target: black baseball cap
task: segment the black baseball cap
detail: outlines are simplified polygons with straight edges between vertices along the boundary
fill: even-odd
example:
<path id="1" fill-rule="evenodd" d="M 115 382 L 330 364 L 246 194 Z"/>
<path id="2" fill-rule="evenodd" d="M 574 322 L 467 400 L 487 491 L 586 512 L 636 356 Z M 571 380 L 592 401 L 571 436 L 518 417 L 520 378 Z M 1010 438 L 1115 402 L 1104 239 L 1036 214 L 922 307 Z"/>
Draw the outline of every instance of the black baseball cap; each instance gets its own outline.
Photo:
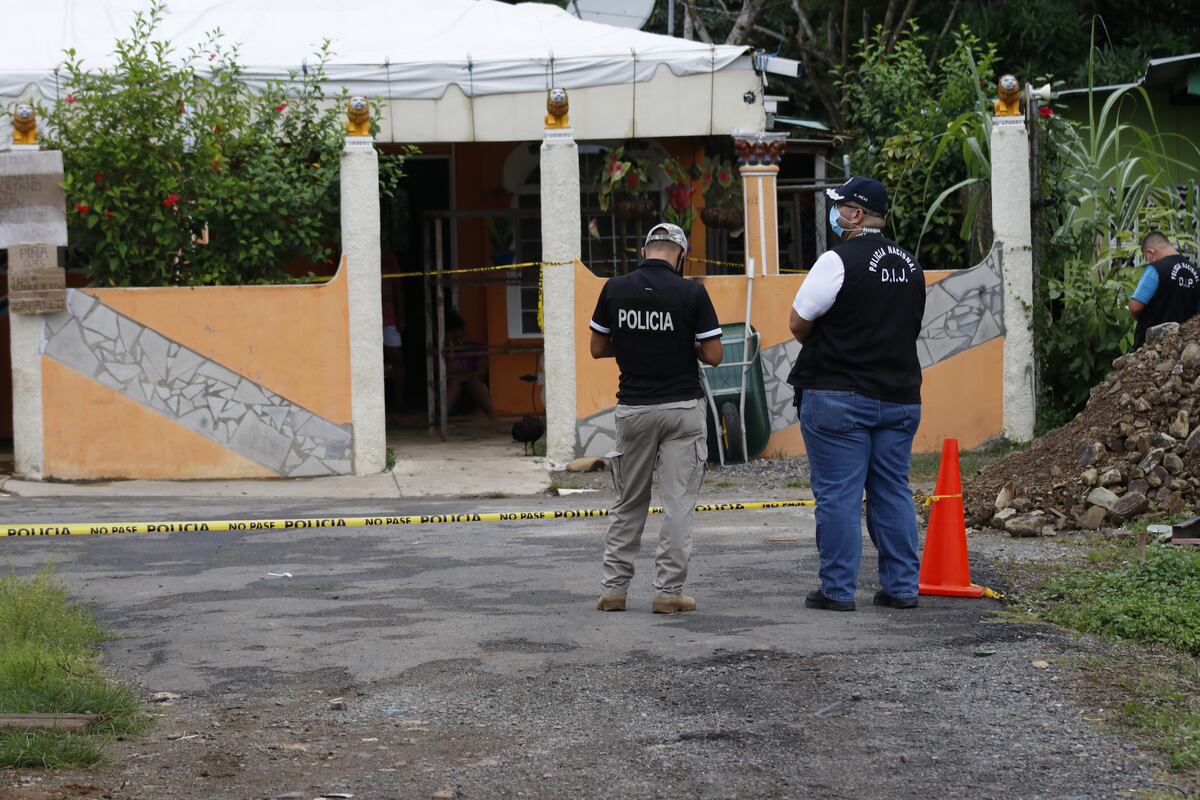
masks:
<path id="1" fill-rule="evenodd" d="M 887 213 L 887 193 L 883 184 L 879 181 L 872 178 L 854 176 L 838 187 L 826 189 L 827 197 L 837 203 L 846 202 L 853 202 L 882 216 Z"/>

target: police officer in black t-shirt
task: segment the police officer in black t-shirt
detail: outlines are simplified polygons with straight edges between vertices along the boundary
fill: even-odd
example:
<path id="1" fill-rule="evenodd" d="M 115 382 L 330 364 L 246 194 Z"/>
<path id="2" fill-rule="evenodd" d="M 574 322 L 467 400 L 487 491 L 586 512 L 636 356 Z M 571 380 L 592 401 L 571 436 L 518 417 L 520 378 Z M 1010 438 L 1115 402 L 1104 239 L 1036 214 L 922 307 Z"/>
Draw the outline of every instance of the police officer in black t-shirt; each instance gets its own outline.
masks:
<path id="1" fill-rule="evenodd" d="M 1148 262 L 1127 308 L 1137 321 L 1134 338 L 1134 348 L 1141 348 L 1149 328 L 1167 322 L 1185 322 L 1200 311 L 1200 273 L 1195 265 L 1181 255 L 1162 233 L 1156 231 L 1146 234 L 1141 243 L 1143 255 Z"/>
<path id="2" fill-rule="evenodd" d="M 602 611 L 623 611 L 649 507 L 652 479 L 656 464 L 664 518 L 656 557 L 655 596 L 651 608 L 656 614 L 695 610 L 697 601 L 682 593 L 691 552 L 691 521 L 707 457 L 707 418 L 697 359 L 716 367 L 722 359 L 721 328 L 705 286 L 680 276 L 688 248 L 687 237 L 679 226 L 663 223 L 652 228 L 645 240 L 641 261 L 634 272 L 608 280 L 602 290 L 590 324 L 592 358 L 616 357 L 620 373 L 615 417 L 617 440 L 609 456 L 618 497 L 606 537 L 602 581 L 603 593 L 595 607 Z"/>
<path id="3" fill-rule="evenodd" d="M 865 488 L 867 529 L 878 550 L 881 589 L 874 603 L 898 609 L 917 606 L 919 562 L 915 510 L 908 483 L 912 443 L 920 418 L 921 371 L 916 346 L 925 306 L 925 284 L 921 267 L 910 253 L 881 234 L 887 210 L 887 191 L 879 181 L 857 176 L 828 192 L 830 226 L 844 241 L 819 257 L 795 297 L 789 323 L 794 336 L 803 346 L 788 380 L 797 392 L 800 422 L 810 466 L 815 501 L 821 587 L 806 596 L 806 607 L 852 612 L 861 552 L 862 501 Z"/>

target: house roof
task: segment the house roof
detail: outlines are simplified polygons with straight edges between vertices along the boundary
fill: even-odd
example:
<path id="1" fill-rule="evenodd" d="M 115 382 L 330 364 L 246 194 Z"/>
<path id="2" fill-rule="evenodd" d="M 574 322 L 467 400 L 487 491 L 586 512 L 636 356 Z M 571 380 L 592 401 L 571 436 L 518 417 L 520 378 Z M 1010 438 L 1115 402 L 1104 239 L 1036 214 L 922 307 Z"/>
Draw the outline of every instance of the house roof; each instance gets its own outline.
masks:
<path id="1" fill-rule="evenodd" d="M 1194 53 L 1148 60 L 1146 70 L 1142 78 L 1135 82 L 1092 87 L 1094 92 L 1108 92 L 1142 86 L 1151 88 L 1165 86 L 1169 88 L 1200 68 L 1200 53 Z M 1059 92 L 1060 96 L 1066 95 L 1085 94 L 1089 91 L 1088 87 L 1066 89 Z"/>
<path id="2" fill-rule="evenodd" d="M 330 82 L 357 94 L 404 99 L 440 99 L 453 84 L 470 97 L 546 90 L 551 84 L 574 88 L 647 82 L 663 67 L 677 76 L 716 73 L 734 64 L 743 71 L 752 69 L 744 47 L 706 44 L 581 20 L 556 6 L 540 3 L 510 5 L 492 0 L 353 0 L 180 0 L 171 4 L 156 37 L 171 40 L 181 61 L 189 49 L 202 44 L 208 31 L 223 30 L 226 44 L 237 44 L 248 84 L 287 77 L 288 71 L 303 69 L 323 40 L 330 40 L 334 54 L 328 67 Z M 53 97 L 62 79 L 54 71 L 71 47 L 88 66 L 99 68 L 114 64 L 113 42 L 128 35 L 136 12 L 147 9 L 147 0 L 39 0 L 19 5 L 8 15 L 12 33 L 0 50 L 0 97 L 17 98 L 37 88 L 43 97 Z"/>

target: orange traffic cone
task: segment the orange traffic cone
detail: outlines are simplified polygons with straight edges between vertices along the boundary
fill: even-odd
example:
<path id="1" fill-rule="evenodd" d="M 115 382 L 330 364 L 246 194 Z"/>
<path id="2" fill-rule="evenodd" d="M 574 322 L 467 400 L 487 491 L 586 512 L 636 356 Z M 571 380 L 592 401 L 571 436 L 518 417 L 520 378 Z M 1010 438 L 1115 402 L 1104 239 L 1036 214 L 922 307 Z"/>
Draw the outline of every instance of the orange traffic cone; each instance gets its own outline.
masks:
<path id="1" fill-rule="evenodd" d="M 984 596 L 985 588 L 971 583 L 969 567 L 957 439 L 945 439 L 944 444 L 919 573 L 919 594 L 978 598 Z"/>

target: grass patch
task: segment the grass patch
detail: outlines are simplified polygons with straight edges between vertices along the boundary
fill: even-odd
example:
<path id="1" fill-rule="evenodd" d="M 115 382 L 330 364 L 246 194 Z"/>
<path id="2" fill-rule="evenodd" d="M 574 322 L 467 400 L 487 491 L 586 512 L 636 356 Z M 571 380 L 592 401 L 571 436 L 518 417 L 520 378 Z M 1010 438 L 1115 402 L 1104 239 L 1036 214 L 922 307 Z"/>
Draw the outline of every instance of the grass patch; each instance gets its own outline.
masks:
<path id="1" fill-rule="evenodd" d="M 1080 667 L 1087 680 L 1087 699 L 1099 707 L 1110 709 L 1113 716 L 1108 719 L 1147 746 L 1163 753 L 1171 770 L 1190 782 L 1189 790 L 1200 791 L 1200 711 L 1196 699 L 1200 694 L 1200 664 L 1195 659 L 1157 649 L 1139 648 L 1136 653 L 1088 657 Z"/>
<path id="2" fill-rule="evenodd" d="M 1160 751 L 1178 778 L 1189 783 L 1187 791 L 1200 791 L 1200 659 L 1200 553 L 1191 548 L 1150 545 L 1145 563 L 1138 563 L 1135 538 L 1116 540 L 1091 536 L 1088 551 L 1076 565 L 1025 564 L 1025 580 L 1034 586 L 1013 605 L 1027 607 L 1034 618 L 1108 638 L 1133 643 L 1110 654 L 1085 658 L 1079 667 L 1085 679 L 1082 692 L 1091 705 L 1110 710 L 1107 719 L 1143 745 Z"/>
<path id="3" fill-rule="evenodd" d="M 481 495 L 482 498 L 491 499 L 502 499 L 508 496 L 505 492 L 496 490 L 486 492 Z"/>
<path id="4" fill-rule="evenodd" d="M 788 488 L 793 488 L 806 489 L 811 487 L 810 481 L 807 479 L 794 479 L 789 481 L 784 485 Z"/>
<path id="5" fill-rule="evenodd" d="M 959 455 L 961 475 L 965 478 L 974 474 L 991 464 L 1014 452 L 1025 449 L 1029 445 L 1009 441 L 1005 439 L 998 439 L 973 450 L 961 451 Z M 936 480 L 941 457 L 940 453 L 913 454 L 910 469 L 910 480 L 921 482 Z"/>
<path id="6" fill-rule="evenodd" d="M 389 471 L 393 469 L 397 462 L 395 450 L 389 446 L 385 452 L 385 469 Z"/>
<path id="7" fill-rule="evenodd" d="M 1121 551 L 1114 548 L 1088 559 L 1108 568 L 1102 569 L 1068 568 L 1050 578 L 1038 593 L 1042 606 L 1038 616 L 1055 623 L 1103 636 L 1146 644 L 1158 644 L 1194 656 L 1200 655 L 1200 553 L 1187 548 L 1149 547 L 1146 563 L 1138 563 L 1133 553 L 1126 550 L 1124 558 L 1119 558 Z"/>
<path id="8" fill-rule="evenodd" d="M 102 742 L 109 737 L 139 734 L 148 727 L 148 718 L 140 713 L 137 698 L 129 688 L 109 681 L 99 668 L 97 645 L 111 638 L 86 609 L 69 602 L 65 586 L 48 568 L 29 580 L 10 574 L 0 578 L 0 713 L 85 713 L 98 715 L 102 719 L 85 733 L 0 729 L 0 768 L 80 766 L 91 767 L 103 762 Z"/>

